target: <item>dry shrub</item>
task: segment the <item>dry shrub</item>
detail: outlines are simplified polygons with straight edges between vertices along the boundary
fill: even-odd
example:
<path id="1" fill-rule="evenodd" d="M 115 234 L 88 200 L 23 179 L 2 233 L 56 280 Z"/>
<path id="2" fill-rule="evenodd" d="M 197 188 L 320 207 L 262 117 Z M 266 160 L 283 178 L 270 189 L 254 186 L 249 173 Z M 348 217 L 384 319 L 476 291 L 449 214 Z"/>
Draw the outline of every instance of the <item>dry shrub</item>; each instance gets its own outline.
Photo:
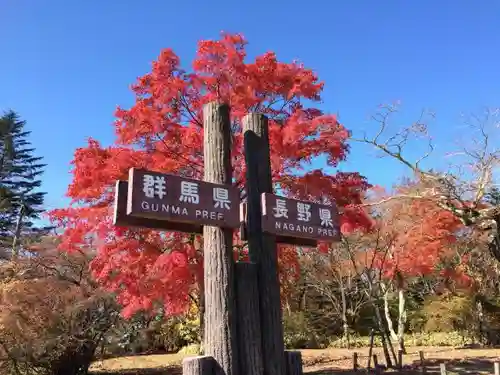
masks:
<path id="1" fill-rule="evenodd" d="M 424 328 L 426 332 L 452 332 L 454 331 L 465 332 L 471 329 L 476 323 L 475 304 L 472 296 L 466 295 L 450 294 L 438 296 L 428 298 L 423 308 L 426 318 L 426 322 Z"/>
<path id="2" fill-rule="evenodd" d="M 0 266 L 0 373 L 12 374 L 69 375 L 86 374 L 96 350 L 104 335 L 119 317 L 118 310 L 113 298 L 99 289 L 92 281 L 87 273 L 89 258 L 83 253 L 69 255 L 60 253 L 55 248 L 53 241 L 45 239 L 44 246 L 39 247 L 33 255 L 13 263 L 5 263 Z"/>

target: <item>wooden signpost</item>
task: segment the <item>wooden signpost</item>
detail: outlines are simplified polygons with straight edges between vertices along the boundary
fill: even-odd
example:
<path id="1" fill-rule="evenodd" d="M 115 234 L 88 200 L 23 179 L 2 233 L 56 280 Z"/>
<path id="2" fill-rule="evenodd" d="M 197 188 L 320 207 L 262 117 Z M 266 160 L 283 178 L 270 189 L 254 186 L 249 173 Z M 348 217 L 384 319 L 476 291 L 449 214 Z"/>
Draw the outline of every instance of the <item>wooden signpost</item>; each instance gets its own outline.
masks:
<path id="1" fill-rule="evenodd" d="M 331 242 L 340 240 L 340 235 L 338 221 L 338 213 L 336 207 L 325 205 L 321 205 L 316 203 L 291 199 L 263 192 L 262 197 L 262 228 L 264 232 L 276 235 L 280 238 L 280 243 L 296 243 L 296 239 L 307 239 L 315 241 Z"/>
<path id="2" fill-rule="evenodd" d="M 155 219 L 139 217 L 135 217 L 127 214 L 127 207 L 128 185 L 128 181 L 117 181 L 115 188 L 114 216 L 113 221 L 114 225 L 119 226 L 146 228 L 167 231 L 171 231 L 202 234 L 204 228 L 200 225 Z"/>
<path id="3" fill-rule="evenodd" d="M 243 125 L 247 171 L 247 202 L 240 204 L 240 189 L 231 185 L 230 125 L 229 106 L 213 102 L 204 106 L 204 181 L 135 168 L 130 168 L 128 181 L 118 181 L 116 185 L 114 225 L 203 234 L 204 241 L 204 277 L 205 311 L 204 356 L 184 359 L 183 372 L 188 375 L 302 375 L 301 352 L 289 352 L 284 350 L 276 244 L 281 243 L 315 247 L 318 241 L 331 242 L 340 240 L 338 213 L 336 207 L 281 197 L 273 194 L 271 175 L 267 118 L 259 114 L 249 114 L 243 118 Z M 240 227 L 242 238 L 248 241 L 250 263 L 234 263 L 232 243 L 233 231 Z"/>
<path id="4" fill-rule="evenodd" d="M 178 176 L 131 168 L 129 174 L 127 199 L 127 215 L 132 216 L 171 222 L 187 223 L 197 227 L 204 225 L 226 228 L 237 228 L 239 224 L 239 189 L 231 186 L 184 178 Z"/>

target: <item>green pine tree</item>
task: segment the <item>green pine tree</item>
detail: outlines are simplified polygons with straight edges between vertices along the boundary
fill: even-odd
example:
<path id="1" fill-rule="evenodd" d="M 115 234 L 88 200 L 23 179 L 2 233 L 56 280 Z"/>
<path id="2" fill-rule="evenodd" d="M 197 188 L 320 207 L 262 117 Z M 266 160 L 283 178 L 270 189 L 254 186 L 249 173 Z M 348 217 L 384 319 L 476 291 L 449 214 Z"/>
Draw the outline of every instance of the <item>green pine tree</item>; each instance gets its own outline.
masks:
<path id="1" fill-rule="evenodd" d="M 46 233 L 47 228 L 36 227 L 33 222 L 40 218 L 40 214 L 44 211 L 43 206 L 45 193 L 39 191 L 41 184 L 40 178 L 45 166 L 41 161 L 41 157 L 34 156 L 34 149 L 28 139 L 30 132 L 25 130 L 25 121 L 21 120 L 18 114 L 13 111 L 7 111 L 0 119 L 0 248 L 6 253 L 16 254 L 22 246 L 23 240 L 38 235 Z"/>
<path id="2" fill-rule="evenodd" d="M 496 187 L 492 187 L 485 195 L 485 201 L 490 204 L 494 206 L 499 206 L 500 204 L 500 189 L 499 189 Z"/>

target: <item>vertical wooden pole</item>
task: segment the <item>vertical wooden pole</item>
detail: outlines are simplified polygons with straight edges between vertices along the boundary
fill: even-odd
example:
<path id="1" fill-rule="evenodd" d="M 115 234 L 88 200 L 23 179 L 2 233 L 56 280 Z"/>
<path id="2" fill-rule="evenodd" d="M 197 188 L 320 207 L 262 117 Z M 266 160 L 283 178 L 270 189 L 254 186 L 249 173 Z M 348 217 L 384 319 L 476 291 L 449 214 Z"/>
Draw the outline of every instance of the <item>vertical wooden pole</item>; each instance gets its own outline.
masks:
<path id="1" fill-rule="evenodd" d="M 500 375 L 500 364 L 499 362 L 495 362 L 494 365 L 494 375 Z"/>
<path id="2" fill-rule="evenodd" d="M 420 365 L 421 369 L 421 373 L 426 373 L 425 360 L 424 353 L 423 351 L 419 351 Z"/>
<path id="3" fill-rule="evenodd" d="M 373 354 L 373 362 L 374 366 L 375 374 L 378 374 L 380 370 L 379 368 L 377 355 L 375 354 Z"/>
<path id="4" fill-rule="evenodd" d="M 280 296 L 280 287 L 278 273 L 277 250 L 274 236 L 268 235 L 262 232 L 261 219 L 261 193 L 266 192 L 272 193 L 272 182 L 268 133 L 268 120 L 264 115 L 252 113 L 243 117 L 243 124 L 245 155 L 247 174 L 247 231 L 249 254 L 250 260 L 258 265 L 258 283 L 260 303 L 260 314 L 262 337 L 262 350 L 265 375 L 284 375 L 286 370 L 283 337 L 282 316 Z"/>
<path id="5" fill-rule="evenodd" d="M 299 351 L 287 351 L 289 350 L 285 351 L 286 374 L 289 375 L 303 375 L 303 365 L 302 361 L 301 352 Z"/>
<path id="6" fill-rule="evenodd" d="M 261 337 L 259 299 L 259 295 L 257 277 L 257 265 L 253 263 L 237 262 L 235 266 L 237 305 L 238 317 L 237 315 L 238 352 L 240 363 L 239 369 L 241 375 L 263 375 L 262 341 Z"/>
<path id="7" fill-rule="evenodd" d="M 403 366 L 403 350 L 401 349 L 398 350 L 398 354 L 397 365 L 399 370 L 401 370 Z"/>
<path id="8" fill-rule="evenodd" d="M 440 366 L 440 375 L 447 375 L 446 365 L 443 363 L 441 363 Z"/>
<path id="9" fill-rule="evenodd" d="M 204 278 L 205 300 L 205 317 L 204 354 L 212 357 L 217 361 L 216 374 L 233 375 L 238 373 L 236 356 L 237 352 L 236 335 L 235 292 L 233 249 L 233 231 L 216 227 L 205 226 L 203 231 L 204 247 Z M 204 132 L 204 181 L 230 185 L 232 181 L 231 152 L 230 111 L 228 106 L 217 102 L 207 103 L 203 108 Z"/>
<path id="10" fill-rule="evenodd" d="M 370 334 L 370 340 L 368 357 L 368 361 L 367 368 L 370 369 L 374 343 L 374 339 L 375 335 L 374 329 L 371 329 Z"/>
<path id="11" fill-rule="evenodd" d="M 183 359 L 182 364 L 182 371 L 183 375 L 215 375 L 216 364 L 214 358 L 210 356 L 199 356 L 195 357 L 191 357 Z"/>
<path id="12" fill-rule="evenodd" d="M 357 352 L 353 352 L 353 359 L 352 357 L 353 363 L 353 371 L 355 371 L 355 373 L 358 369 L 358 354 Z"/>

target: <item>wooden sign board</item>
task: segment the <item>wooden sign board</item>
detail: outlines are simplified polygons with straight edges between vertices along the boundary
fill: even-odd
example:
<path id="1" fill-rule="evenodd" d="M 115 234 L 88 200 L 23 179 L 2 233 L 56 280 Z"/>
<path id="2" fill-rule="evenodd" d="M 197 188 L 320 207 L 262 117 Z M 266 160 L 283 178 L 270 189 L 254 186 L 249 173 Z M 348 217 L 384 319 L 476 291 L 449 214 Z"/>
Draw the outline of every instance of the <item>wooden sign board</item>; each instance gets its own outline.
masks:
<path id="1" fill-rule="evenodd" d="M 275 235 L 275 239 L 276 243 L 280 244 L 284 244 L 300 246 L 305 247 L 317 247 L 317 241 L 312 239 L 301 238 L 289 237 L 285 236 Z M 247 217 L 247 203 L 243 201 L 240 205 L 240 237 L 243 242 L 248 240 L 246 229 Z"/>
<path id="2" fill-rule="evenodd" d="M 311 202 L 296 200 L 282 197 L 268 193 L 263 193 L 261 197 L 262 213 L 262 228 L 264 232 L 287 238 L 297 238 L 306 239 L 323 242 L 332 242 L 340 240 L 339 216 L 335 206 L 323 205 Z"/>
<path id="3" fill-rule="evenodd" d="M 239 228 L 239 213 L 240 193 L 238 188 L 232 186 L 216 184 L 182 177 L 139 169 L 131 168 L 129 174 L 126 215 L 158 220 L 220 227 L 225 228 Z"/>
<path id="4" fill-rule="evenodd" d="M 135 227 L 153 229 L 157 230 L 172 231 L 201 234 L 204 228 L 200 225 L 196 225 L 185 223 L 165 221 L 166 220 L 150 219 L 127 215 L 127 205 L 128 181 L 117 181 L 115 188 L 115 196 L 114 211 L 113 224 L 117 226 Z"/>

